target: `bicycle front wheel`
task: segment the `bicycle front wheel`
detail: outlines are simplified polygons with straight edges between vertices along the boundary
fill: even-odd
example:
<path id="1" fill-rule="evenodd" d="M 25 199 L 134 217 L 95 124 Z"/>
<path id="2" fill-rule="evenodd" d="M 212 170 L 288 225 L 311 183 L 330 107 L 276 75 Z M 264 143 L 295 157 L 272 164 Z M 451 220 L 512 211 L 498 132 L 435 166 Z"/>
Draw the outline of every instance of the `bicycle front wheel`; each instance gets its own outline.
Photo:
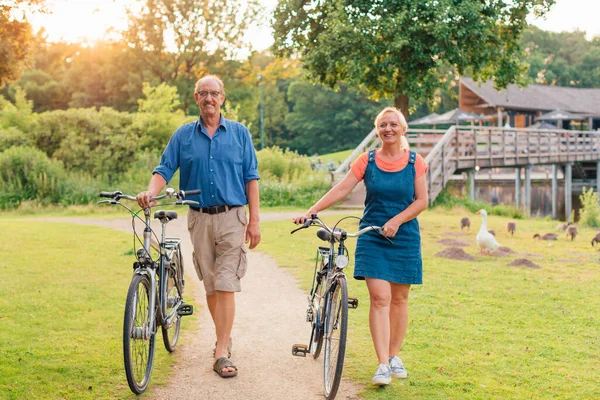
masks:
<path id="1" fill-rule="evenodd" d="M 124 365 L 127 379 L 130 389 L 137 394 L 144 392 L 149 383 L 152 371 L 155 346 L 155 327 L 151 326 L 150 315 L 150 298 L 151 284 L 149 278 L 145 275 L 135 274 L 129 288 L 126 303 L 123 330 Z"/>
<path id="2" fill-rule="evenodd" d="M 166 268 L 165 275 L 167 275 L 167 283 L 165 292 L 163 295 L 163 299 L 166 303 L 166 316 L 170 315 L 179 301 L 182 300 L 183 288 L 183 265 L 181 261 L 180 251 L 176 251 L 174 254 L 171 266 Z M 164 344 L 167 351 L 172 352 L 175 350 L 179 337 L 181 325 L 181 316 L 177 315 L 176 314 L 175 319 L 170 327 L 162 326 L 162 335 Z"/>
<path id="3" fill-rule="evenodd" d="M 341 379 L 344 361 L 347 333 L 348 307 L 348 299 L 347 284 L 345 276 L 341 275 L 336 278 L 327 295 L 328 299 L 326 307 L 325 320 L 324 380 L 324 392 L 326 399 L 331 399 L 335 398 Z"/>

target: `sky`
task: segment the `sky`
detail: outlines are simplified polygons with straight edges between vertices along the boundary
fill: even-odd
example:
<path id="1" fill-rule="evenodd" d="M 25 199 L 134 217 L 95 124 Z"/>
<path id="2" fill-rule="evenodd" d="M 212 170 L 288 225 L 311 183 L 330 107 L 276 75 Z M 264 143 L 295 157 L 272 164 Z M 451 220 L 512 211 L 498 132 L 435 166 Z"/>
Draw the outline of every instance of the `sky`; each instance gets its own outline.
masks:
<path id="1" fill-rule="evenodd" d="M 38 14 L 28 17 L 35 30 L 44 27 L 50 41 L 92 41 L 103 38 L 106 30 L 112 27 L 118 30 L 124 29 L 126 24 L 124 8 L 131 0 L 48 0 L 49 9 L 51 14 L 44 15 Z M 600 14 L 600 0 L 557 0 L 554 6 L 544 19 L 529 18 L 530 23 L 542 29 L 556 32 L 580 30 L 586 31 L 588 39 L 600 34 L 600 24 L 597 19 Z M 254 50 L 263 50 L 270 46 L 273 42 L 267 16 L 261 26 L 253 27 L 249 33 L 248 38 L 252 44 Z M 278 0 L 260 0 L 269 14 L 274 8 Z"/>

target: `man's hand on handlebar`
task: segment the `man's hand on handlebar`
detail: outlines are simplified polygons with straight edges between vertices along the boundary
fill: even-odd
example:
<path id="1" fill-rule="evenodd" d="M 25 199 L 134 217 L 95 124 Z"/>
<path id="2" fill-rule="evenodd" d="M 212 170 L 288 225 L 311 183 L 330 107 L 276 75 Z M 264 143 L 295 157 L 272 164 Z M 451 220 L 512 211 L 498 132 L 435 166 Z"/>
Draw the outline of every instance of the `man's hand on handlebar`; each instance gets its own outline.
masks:
<path id="1" fill-rule="evenodd" d="M 136 197 L 136 199 L 140 207 L 144 209 L 150 207 L 154 206 L 155 202 L 156 201 L 151 201 L 150 199 L 155 196 L 154 194 L 149 191 L 144 191 L 139 193 Z"/>

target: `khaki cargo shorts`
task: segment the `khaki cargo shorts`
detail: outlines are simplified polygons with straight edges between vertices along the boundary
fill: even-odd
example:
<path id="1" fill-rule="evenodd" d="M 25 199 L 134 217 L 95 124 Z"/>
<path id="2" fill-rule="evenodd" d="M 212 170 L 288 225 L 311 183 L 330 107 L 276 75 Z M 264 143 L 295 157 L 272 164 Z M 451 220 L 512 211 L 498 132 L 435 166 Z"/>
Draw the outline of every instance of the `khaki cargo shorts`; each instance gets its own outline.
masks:
<path id="1" fill-rule="evenodd" d="M 245 237 L 246 227 L 248 222 L 244 205 L 232 208 L 225 212 L 214 214 L 203 213 L 192 209 L 188 210 L 188 228 L 194 249 L 193 260 L 196 272 L 199 278 L 203 282 L 207 295 L 212 295 L 215 291 L 236 292 L 242 291 L 240 281 L 245 275 L 247 267 Z"/>

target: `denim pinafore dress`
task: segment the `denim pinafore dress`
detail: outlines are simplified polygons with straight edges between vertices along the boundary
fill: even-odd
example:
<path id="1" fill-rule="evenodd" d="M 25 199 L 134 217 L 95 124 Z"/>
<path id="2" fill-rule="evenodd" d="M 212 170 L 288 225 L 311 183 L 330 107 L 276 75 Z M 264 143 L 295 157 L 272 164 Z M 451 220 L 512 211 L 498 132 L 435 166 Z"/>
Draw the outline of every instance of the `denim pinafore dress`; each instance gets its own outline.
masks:
<path id="1" fill-rule="evenodd" d="M 416 218 L 401 225 L 396 234 L 392 239 L 392 244 L 372 230 L 358 238 L 355 259 L 354 279 L 362 280 L 369 278 L 379 279 L 399 284 L 422 284 L 422 261 L 419 225 Z M 362 218 L 367 222 L 361 222 L 360 229 L 367 227 L 367 223 L 376 226 L 382 226 L 390 219 L 407 208 L 414 200 L 414 183 L 416 174 L 415 167 L 416 153 L 410 150 L 409 161 L 406 167 L 396 172 L 383 171 L 377 167 L 375 160 L 375 149 L 368 152 L 368 163 L 363 180 L 366 188 L 365 210 Z"/>

